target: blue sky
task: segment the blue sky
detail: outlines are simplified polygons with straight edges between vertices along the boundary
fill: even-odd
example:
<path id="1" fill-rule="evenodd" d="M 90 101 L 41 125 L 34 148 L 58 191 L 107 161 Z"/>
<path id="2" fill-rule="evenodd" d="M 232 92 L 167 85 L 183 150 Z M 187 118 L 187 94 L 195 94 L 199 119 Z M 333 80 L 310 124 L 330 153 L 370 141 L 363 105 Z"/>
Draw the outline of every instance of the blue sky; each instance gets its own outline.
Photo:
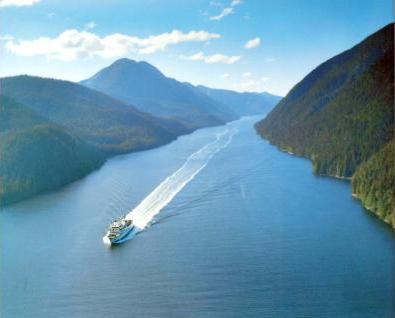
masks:
<path id="1" fill-rule="evenodd" d="M 27 74 L 78 81 L 90 76 L 103 67 L 122 57 L 148 61 L 160 69 L 165 75 L 196 84 L 242 91 L 266 91 L 283 96 L 301 79 L 322 62 L 356 44 L 373 32 L 393 21 L 391 0 L 333 0 L 329 1 L 313 0 L 168 0 L 113 0 L 109 1 L 89 0 L 0 0 L 0 76 Z"/>

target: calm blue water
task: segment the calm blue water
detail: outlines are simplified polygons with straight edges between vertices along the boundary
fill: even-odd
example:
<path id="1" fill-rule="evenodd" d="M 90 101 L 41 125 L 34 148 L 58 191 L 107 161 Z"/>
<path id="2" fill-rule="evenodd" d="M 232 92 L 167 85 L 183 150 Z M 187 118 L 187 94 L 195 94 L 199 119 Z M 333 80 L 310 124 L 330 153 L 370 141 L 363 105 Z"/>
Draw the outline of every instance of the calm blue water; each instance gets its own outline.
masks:
<path id="1" fill-rule="evenodd" d="M 231 124 L 239 130 L 229 144 L 214 155 L 207 164 L 154 219 L 153 224 L 129 241 L 116 248 L 108 249 L 101 243 L 105 228 L 113 218 L 130 211 L 167 177 L 180 168 L 191 154 L 214 140 L 216 134 L 230 127 L 218 127 L 199 130 L 168 145 L 152 150 L 114 158 L 98 171 L 61 191 L 16 205 L 1 212 L 2 263 L 0 277 L 2 294 L 1 317 L 230 317 L 395 317 L 395 237 L 391 230 L 363 210 L 351 196 L 348 182 L 312 176 L 310 161 L 284 154 L 256 135 L 252 125 L 258 118 L 246 118 Z"/>

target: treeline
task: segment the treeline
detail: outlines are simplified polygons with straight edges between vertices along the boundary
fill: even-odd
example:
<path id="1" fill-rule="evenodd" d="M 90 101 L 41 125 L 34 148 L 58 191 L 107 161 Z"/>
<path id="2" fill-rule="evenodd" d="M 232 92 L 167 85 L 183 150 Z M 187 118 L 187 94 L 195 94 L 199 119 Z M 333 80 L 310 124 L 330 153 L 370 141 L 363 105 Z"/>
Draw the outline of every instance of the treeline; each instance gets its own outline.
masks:
<path id="1" fill-rule="evenodd" d="M 298 84 L 290 92 L 268 116 L 256 126 L 260 134 L 283 149 L 312 159 L 314 173 L 321 175 L 329 175 L 344 178 L 352 178 L 354 186 L 358 188 L 356 194 L 362 201 L 364 205 L 395 226 L 393 222 L 393 195 L 388 195 L 390 186 L 389 177 L 381 179 L 381 174 L 393 175 L 394 166 L 393 157 L 383 158 L 384 155 L 390 156 L 390 152 L 384 150 L 393 138 L 394 114 L 394 51 L 393 47 L 394 25 L 390 24 L 351 49 L 322 64 Z M 387 171 L 378 172 L 382 167 L 377 165 L 384 160 L 387 165 Z"/>
<path id="2" fill-rule="evenodd" d="M 132 106 L 123 103 L 103 94 L 71 82 L 27 76 L 17 76 L 0 79 L 2 94 L 0 98 L 0 206 L 20 201 L 38 194 L 54 190 L 83 177 L 103 164 L 108 157 L 115 155 L 150 148 L 167 143 L 186 131 L 179 123 L 165 119 L 157 118 L 139 111 Z"/>
<path id="3" fill-rule="evenodd" d="M 105 157 L 103 153 L 83 142 L 76 137 L 71 135 L 59 126 L 43 118 L 31 110 L 7 97 L 0 96 L 0 206 L 19 201 L 39 193 L 55 189 L 82 177 L 100 166 L 104 161 Z"/>
<path id="4" fill-rule="evenodd" d="M 395 174 L 394 173 L 394 139 L 386 145 L 381 148 L 381 150 L 370 158 L 370 159 L 359 166 L 352 179 L 352 186 L 353 192 L 364 204 L 367 208 L 376 214 L 387 223 L 395 227 L 395 214 L 393 213 L 394 205 Z"/>

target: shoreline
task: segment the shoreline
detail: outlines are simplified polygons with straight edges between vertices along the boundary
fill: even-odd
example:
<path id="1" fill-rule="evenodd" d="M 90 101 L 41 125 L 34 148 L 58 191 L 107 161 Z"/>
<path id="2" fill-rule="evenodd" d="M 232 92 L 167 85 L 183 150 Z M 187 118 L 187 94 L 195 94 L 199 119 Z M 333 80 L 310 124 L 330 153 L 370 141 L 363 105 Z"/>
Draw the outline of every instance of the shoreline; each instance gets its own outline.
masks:
<path id="1" fill-rule="evenodd" d="M 110 154 L 104 158 L 103 162 L 102 162 L 95 168 L 88 171 L 81 176 L 69 182 L 63 184 L 58 187 L 56 187 L 35 193 L 35 194 L 25 196 L 21 196 L 21 199 L 10 202 L 5 204 L 0 201 L 0 210 L 17 204 L 28 200 L 33 199 L 42 195 L 47 195 L 53 193 L 71 185 L 82 180 L 87 177 L 91 174 L 101 169 L 108 161 L 121 156 L 127 156 L 132 154 L 155 149 L 168 145 L 182 137 L 187 136 L 201 129 L 224 126 L 232 122 L 248 117 L 253 117 L 254 115 L 250 116 L 242 116 L 236 119 L 234 119 L 215 125 L 209 125 L 197 128 L 190 130 L 185 133 L 179 135 L 175 135 L 174 138 L 169 139 L 150 146 L 136 148 L 135 150 L 127 152 L 115 153 Z"/>
<path id="2" fill-rule="evenodd" d="M 254 127 L 258 135 L 263 139 L 267 141 L 272 145 L 282 152 L 286 153 L 289 155 L 306 159 L 310 161 L 311 165 L 313 165 L 313 163 L 310 157 L 308 157 L 301 155 L 295 154 L 295 153 L 291 151 L 281 147 L 278 145 L 274 143 L 268 138 L 259 132 L 258 128 L 256 123 Z M 357 194 L 352 192 L 352 188 L 351 190 L 351 196 L 359 201 L 360 206 L 373 215 L 379 220 L 390 227 L 390 229 L 394 230 L 395 229 L 385 218 L 381 218 L 376 212 L 373 208 L 366 206 L 363 201 Z M 325 174 L 317 174 L 315 175 L 326 177 L 328 177 L 340 180 L 347 181 L 351 184 L 352 178 L 353 177 L 345 177 L 337 175 Z"/>

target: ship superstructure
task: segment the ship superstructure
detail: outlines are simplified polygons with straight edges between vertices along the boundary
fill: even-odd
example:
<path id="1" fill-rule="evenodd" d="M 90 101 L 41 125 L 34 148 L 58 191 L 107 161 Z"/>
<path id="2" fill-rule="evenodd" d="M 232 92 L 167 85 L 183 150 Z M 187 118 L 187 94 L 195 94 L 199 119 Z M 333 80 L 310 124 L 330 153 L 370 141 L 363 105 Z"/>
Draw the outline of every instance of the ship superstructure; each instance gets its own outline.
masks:
<path id="1" fill-rule="evenodd" d="M 135 227 L 132 220 L 128 219 L 124 216 L 123 217 L 115 219 L 110 225 L 108 228 L 106 233 L 103 239 L 104 242 L 111 245 L 113 244 L 117 244 L 122 243 L 127 236 L 135 229 Z"/>

